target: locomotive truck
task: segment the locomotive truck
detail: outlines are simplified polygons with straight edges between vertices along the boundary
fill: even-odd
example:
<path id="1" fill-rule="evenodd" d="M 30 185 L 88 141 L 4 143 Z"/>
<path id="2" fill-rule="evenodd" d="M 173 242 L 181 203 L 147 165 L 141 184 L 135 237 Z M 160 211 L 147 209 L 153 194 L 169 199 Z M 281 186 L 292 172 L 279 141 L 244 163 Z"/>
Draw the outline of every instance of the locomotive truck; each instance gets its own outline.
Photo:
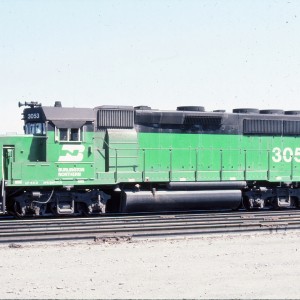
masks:
<path id="1" fill-rule="evenodd" d="M 0 213 L 20 216 L 77 215 L 184 210 L 229 209 L 272 209 L 300 207 L 300 111 L 262 110 L 247 108 L 238 108 L 229 113 L 223 110 L 208 112 L 201 106 L 181 106 L 174 110 L 163 111 L 144 106 L 101 106 L 93 108 L 62 107 L 61 102 L 55 102 L 55 106 L 43 106 L 36 102 L 26 102 L 23 113 L 24 127 L 24 134 L 9 134 L 0 136 L 1 158 L 0 164 L 1 174 Z"/>

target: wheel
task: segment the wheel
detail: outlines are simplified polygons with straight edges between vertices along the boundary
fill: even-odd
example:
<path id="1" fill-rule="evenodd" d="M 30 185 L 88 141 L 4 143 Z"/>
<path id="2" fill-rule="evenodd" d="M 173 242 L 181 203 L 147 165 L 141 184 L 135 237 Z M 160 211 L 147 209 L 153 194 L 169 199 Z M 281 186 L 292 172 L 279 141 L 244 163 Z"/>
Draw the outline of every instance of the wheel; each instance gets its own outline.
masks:
<path id="1" fill-rule="evenodd" d="M 252 201 L 248 198 L 250 197 L 244 196 L 242 200 L 242 207 L 248 211 L 252 210 L 253 208 L 253 201 Z"/>
<path id="2" fill-rule="evenodd" d="M 15 215 L 16 216 L 19 218 L 24 217 L 26 213 L 25 207 L 22 207 L 18 201 L 14 201 L 13 208 L 13 212 Z"/>
<path id="3" fill-rule="evenodd" d="M 77 209 L 76 209 L 79 215 L 84 216 L 88 216 L 89 214 L 88 215 L 88 210 L 86 204 L 82 203 L 83 202 L 78 202 L 77 205 Z"/>

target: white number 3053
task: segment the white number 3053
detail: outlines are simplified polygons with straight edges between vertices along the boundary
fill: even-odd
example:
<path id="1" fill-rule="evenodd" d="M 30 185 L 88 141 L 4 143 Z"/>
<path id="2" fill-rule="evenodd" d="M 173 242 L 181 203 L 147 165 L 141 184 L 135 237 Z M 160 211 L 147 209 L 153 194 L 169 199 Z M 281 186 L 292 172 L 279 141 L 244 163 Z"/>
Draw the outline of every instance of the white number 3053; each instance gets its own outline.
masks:
<path id="1" fill-rule="evenodd" d="M 293 161 L 300 162 L 300 148 L 295 148 L 295 150 L 289 147 L 283 148 L 285 149 L 280 149 L 279 147 L 275 147 L 272 151 L 273 155 L 272 158 L 273 162 L 280 162 L 282 161 L 287 162 L 291 162 L 293 158 L 295 160 Z"/>

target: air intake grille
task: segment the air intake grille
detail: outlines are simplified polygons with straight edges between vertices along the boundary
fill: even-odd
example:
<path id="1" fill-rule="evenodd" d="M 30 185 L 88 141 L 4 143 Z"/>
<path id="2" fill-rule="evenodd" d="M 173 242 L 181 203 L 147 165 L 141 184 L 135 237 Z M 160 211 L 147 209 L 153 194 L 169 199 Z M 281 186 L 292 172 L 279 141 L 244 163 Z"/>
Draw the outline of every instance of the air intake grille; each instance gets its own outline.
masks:
<path id="1" fill-rule="evenodd" d="M 294 121 L 272 120 L 249 120 L 245 119 L 243 122 L 243 133 L 246 134 L 250 134 L 273 135 L 284 135 L 282 136 L 289 135 L 300 135 L 300 121 Z"/>
<path id="2" fill-rule="evenodd" d="M 184 121 L 184 125 L 198 125 L 202 126 L 203 129 L 215 129 L 213 130 L 220 128 L 222 118 L 220 117 L 201 116 L 185 116 Z"/>
<path id="3" fill-rule="evenodd" d="M 283 124 L 282 120 L 249 120 L 245 119 L 243 125 L 243 130 L 244 134 L 259 134 L 278 135 L 282 135 L 283 129 Z"/>
<path id="4" fill-rule="evenodd" d="M 284 135 L 300 135 L 300 121 L 284 121 L 284 125 L 283 130 Z"/>
<path id="5" fill-rule="evenodd" d="M 102 109 L 98 110 L 98 128 L 133 128 L 134 124 L 134 111 L 132 110 L 124 110 L 108 109 L 100 110 Z"/>

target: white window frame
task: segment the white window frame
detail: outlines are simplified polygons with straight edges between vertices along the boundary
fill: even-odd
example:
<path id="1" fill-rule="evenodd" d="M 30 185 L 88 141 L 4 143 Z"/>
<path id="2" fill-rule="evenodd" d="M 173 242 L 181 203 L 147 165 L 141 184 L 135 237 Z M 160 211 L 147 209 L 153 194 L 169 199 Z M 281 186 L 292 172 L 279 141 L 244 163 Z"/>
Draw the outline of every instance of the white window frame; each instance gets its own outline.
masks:
<path id="1" fill-rule="evenodd" d="M 77 128 L 62 128 L 64 129 L 57 128 L 55 125 L 55 141 L 62 142 L 83 142 L 84 138 L 84 132 L 83 127 Z M 78 138 L 77 140 L 73 140 L 69 138 L 71 138 L 71 134 L 72 130 L 77 130 Z M 62 140 L 60 137 L 61 130 L 67 130 L 67 138 L 66 140 Z"/>

